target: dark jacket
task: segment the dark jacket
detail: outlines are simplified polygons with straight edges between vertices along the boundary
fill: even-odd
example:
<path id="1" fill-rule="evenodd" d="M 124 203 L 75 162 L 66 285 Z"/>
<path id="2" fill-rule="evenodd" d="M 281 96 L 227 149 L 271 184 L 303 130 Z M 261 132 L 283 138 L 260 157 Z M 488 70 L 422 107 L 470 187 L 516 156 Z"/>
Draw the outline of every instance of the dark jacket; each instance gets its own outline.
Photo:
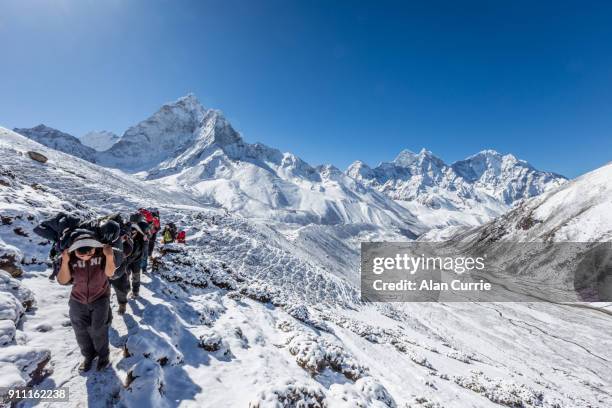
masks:
<path id="1" fill-rule="evenodd" d="M 135 263 L 140 264 L 144 256 L 146 256 L 145 246 L 148 246 L 148 242 L 144 241 L 144 237 L 140 234 L 138 234 L 133 238 L 132 245 L 132 249 L 130 254 L 127 258 L 125 264 L 133 264 Z"/>
<path id="2" fill-rule="evenodd" d="M 105 274 L 106 259 L 101 249 L 97 249 L 94 256 L 90 260 L 86 261 L 80 260 L 72 253 L 69 263 L 69 268 L 72 280 L 72 286 L 71 298 L 80 303 L 85 304 L 89 304 L 105 296 L 109 296 L 110 294 L 108 278 Z"/>
<path id="3" fill-rule="evenodd" d="M 114 243 L 113 248 L 115 254 L 115 263 L 117 267 L 114 274 L 110 279 L 112 280 L 117 279 L 124 275 L 126 272 L 126 268 L 129 262 L 129 256 L 131 255 L 133 247 L 133 242 L 131 237 L 127 236 L 125 240 L 121 237 L 118 241 Z M 120 253 L 120 258 L 116 253 Z M 117 263 L 119 259 L 120 263 Z"/>

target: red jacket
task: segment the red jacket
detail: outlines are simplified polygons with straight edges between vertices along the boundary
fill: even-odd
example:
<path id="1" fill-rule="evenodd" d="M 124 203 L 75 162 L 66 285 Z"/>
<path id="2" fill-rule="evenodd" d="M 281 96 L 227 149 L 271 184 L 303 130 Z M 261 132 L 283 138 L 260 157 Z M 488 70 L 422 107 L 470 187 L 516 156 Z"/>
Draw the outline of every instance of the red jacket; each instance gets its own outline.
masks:
<path id="1" fill-rule="evenodd" d="M 110 296 L 110 291 L 109 282 L 105 272 L 106 257 L 102 253 L 102 251 L 98 249 L 93 257 L 88 261 L 79 260 L 75 255 L 70 256 L 69 267 L 72 279 L 72 288 L 71 297 L 80 303 L 84 304 L 88 304 L 105 296 Z"/>
<path id="2" fill-rule="evenodd" d="M 156 217 L 149 211 L 147 209 L 141 208 L 140 210 L 139 208 L 139 213 L 145 217 L 146 222 L 150 224 L 151 226 L 150 232 L 153 234 L 157 233 L 160 229 L 160 220 Z"/>

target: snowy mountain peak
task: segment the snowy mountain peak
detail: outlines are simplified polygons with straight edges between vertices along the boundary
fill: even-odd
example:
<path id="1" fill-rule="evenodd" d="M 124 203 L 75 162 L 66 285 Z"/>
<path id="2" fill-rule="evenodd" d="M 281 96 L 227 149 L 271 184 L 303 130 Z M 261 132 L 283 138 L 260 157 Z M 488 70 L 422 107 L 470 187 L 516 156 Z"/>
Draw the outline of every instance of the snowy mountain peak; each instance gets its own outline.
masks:
<path id="1" fill-rule="evenodd" d="M 440 158 L 436 156 L 430 151 L 424 148 L 422 148 L 417 155 L 408 149 L 402 150 L 391 163 L 391 164 L 403 167 L 409 168 L 417 164 L 421 167 L 427 167 L 432 165 L 432 163 L 434 167 L 442 167 L 447 166 Z"/>
<path id="2" fill-rule="evenodd" d="M 107 150 L 120 140 L 119 136 L 112 132 L 103 130 L 101 131 L 92 131 L 87 133 L 80 138 L 81 143 L 94 149 L 98 151 L 103 151 Z"/>
<path id="3" fill-rule="evenodd" d="M 150 169 L 163 161 L 175 156 L 188 147 L 196 137 L 196 131 L 200 126 L 207 112 L 194 95 L 190 94 L 173 102 L 165 104 L 149 118 L 126 130 L 120 141 L 111 147 L 107 152 L 103 152 L 100 156 L 100 161 L 107 166 L 120 168 L 129 171 L 140 171 Z"/>
<path id="4" fill-rule="evenodd" d="M 69 139 L 73 138 L 78 140 L 77 138 L 69 134 L 41 123 L 41 124 L 31 128 L 15 128 L 14 131 L 23 135 L 31 139 L 35 137 L 41 138 L 45 137 L 50 138 L 62 138 Z"/>
<path id="5" fill-rule="evenodd" d="M 412 164 L 417 158 L 417 154 L 407 149 L 404 149 L 399 153 L 393 161 L 393 163 L 395 163 L 399 165 L 408 166 Z"/>
<path id="6" fill-rule="evenodd" d="M 206 111 L 198 99 L 192 92 L 188 94 L 179 98 L 175 101 L 164 104 L 161 109 L 174 109 L 178 108 L 182 109 L 187 112 L 192 112 L 197 115 L 202 115 Z"/>
<path id="7" fill-rule="evenodd" d="M 349 177 L 356 179 L 365 178 L 372 178 L 372 168 L 365 163 L 359 160 L 354 162 L 347 168 L 346 173 Z"/>

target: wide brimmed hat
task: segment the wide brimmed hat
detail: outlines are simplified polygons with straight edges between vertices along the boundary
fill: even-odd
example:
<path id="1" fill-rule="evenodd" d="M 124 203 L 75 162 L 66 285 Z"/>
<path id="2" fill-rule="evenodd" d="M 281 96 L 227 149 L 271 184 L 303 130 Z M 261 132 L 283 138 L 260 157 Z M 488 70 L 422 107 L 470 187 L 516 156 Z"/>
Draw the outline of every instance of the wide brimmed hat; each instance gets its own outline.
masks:
<path id="1" fill-rule="evenodd" d="M 79 248 L 86 247 L 100 248 L 104 246 L 101 242 L 95 239 L 93 235 L 86 234 L 82 234 L 75 238 L 75 239 L 68 249 L 69 252 L 72 252 Z"/>

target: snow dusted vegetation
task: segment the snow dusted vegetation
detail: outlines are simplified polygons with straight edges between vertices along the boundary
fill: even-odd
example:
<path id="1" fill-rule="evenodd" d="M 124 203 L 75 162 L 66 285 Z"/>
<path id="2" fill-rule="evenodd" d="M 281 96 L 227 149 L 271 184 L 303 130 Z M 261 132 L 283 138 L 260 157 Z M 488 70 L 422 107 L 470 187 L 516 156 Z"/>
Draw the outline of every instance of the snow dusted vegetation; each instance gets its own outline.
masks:
<path id="1" fill-rule="evenodd" d="M 588 308 L 573 304 L 531 303 L 364 303 L 359 300 L 359 242 L 370 240 L 401 241 L 436 234 L 453 224 L 463 236 L 477 241 L 495 234 L 495 240 L 609 240 L 612 234 L 612 165 L 568 182 L 554 174 L 540 172 L 516 158 L 486 151 L 449 167 L 426 151 L 416 154 L 403 153 L 392 163 L 373 169 L 354 164 L 346 174 L 331 166 L 313 167 L 295 156 L 258 144 L 247 144 L 218 111 L 202 108 L 193 95 L 163 106 L 155 115 L 127 130 L 120 141 L 92 159 L 50 144 L 47 139 L 25 137 L 0 127 L 0 337 L 0 386 L 31 385 L 39 388 L 70 387 L 70 406 L 169 407 L 591 407 L 612 407 L 612 323 L 609 304 Z M 99 216 L 118 211 L 127 214 L 142 206 L 160 208 L 163 223 L 172 221 L 187 232 L 187 245 L 172 244 L 159 248 L 143 280 L 140 299 L 131 300 L 125 316 L 114 315 L 111 331 L 111 369 L 79 375 L 80 356 L 67 313 L 70 288 L 49 280 L 48 243 L 31 231 L 41 220 L 60 211 Z M 28 152 L 39 152 L 49 160 L 36 162 Z M 443 211 L 449 221 L 437 222 L 436 211 Z"/>

